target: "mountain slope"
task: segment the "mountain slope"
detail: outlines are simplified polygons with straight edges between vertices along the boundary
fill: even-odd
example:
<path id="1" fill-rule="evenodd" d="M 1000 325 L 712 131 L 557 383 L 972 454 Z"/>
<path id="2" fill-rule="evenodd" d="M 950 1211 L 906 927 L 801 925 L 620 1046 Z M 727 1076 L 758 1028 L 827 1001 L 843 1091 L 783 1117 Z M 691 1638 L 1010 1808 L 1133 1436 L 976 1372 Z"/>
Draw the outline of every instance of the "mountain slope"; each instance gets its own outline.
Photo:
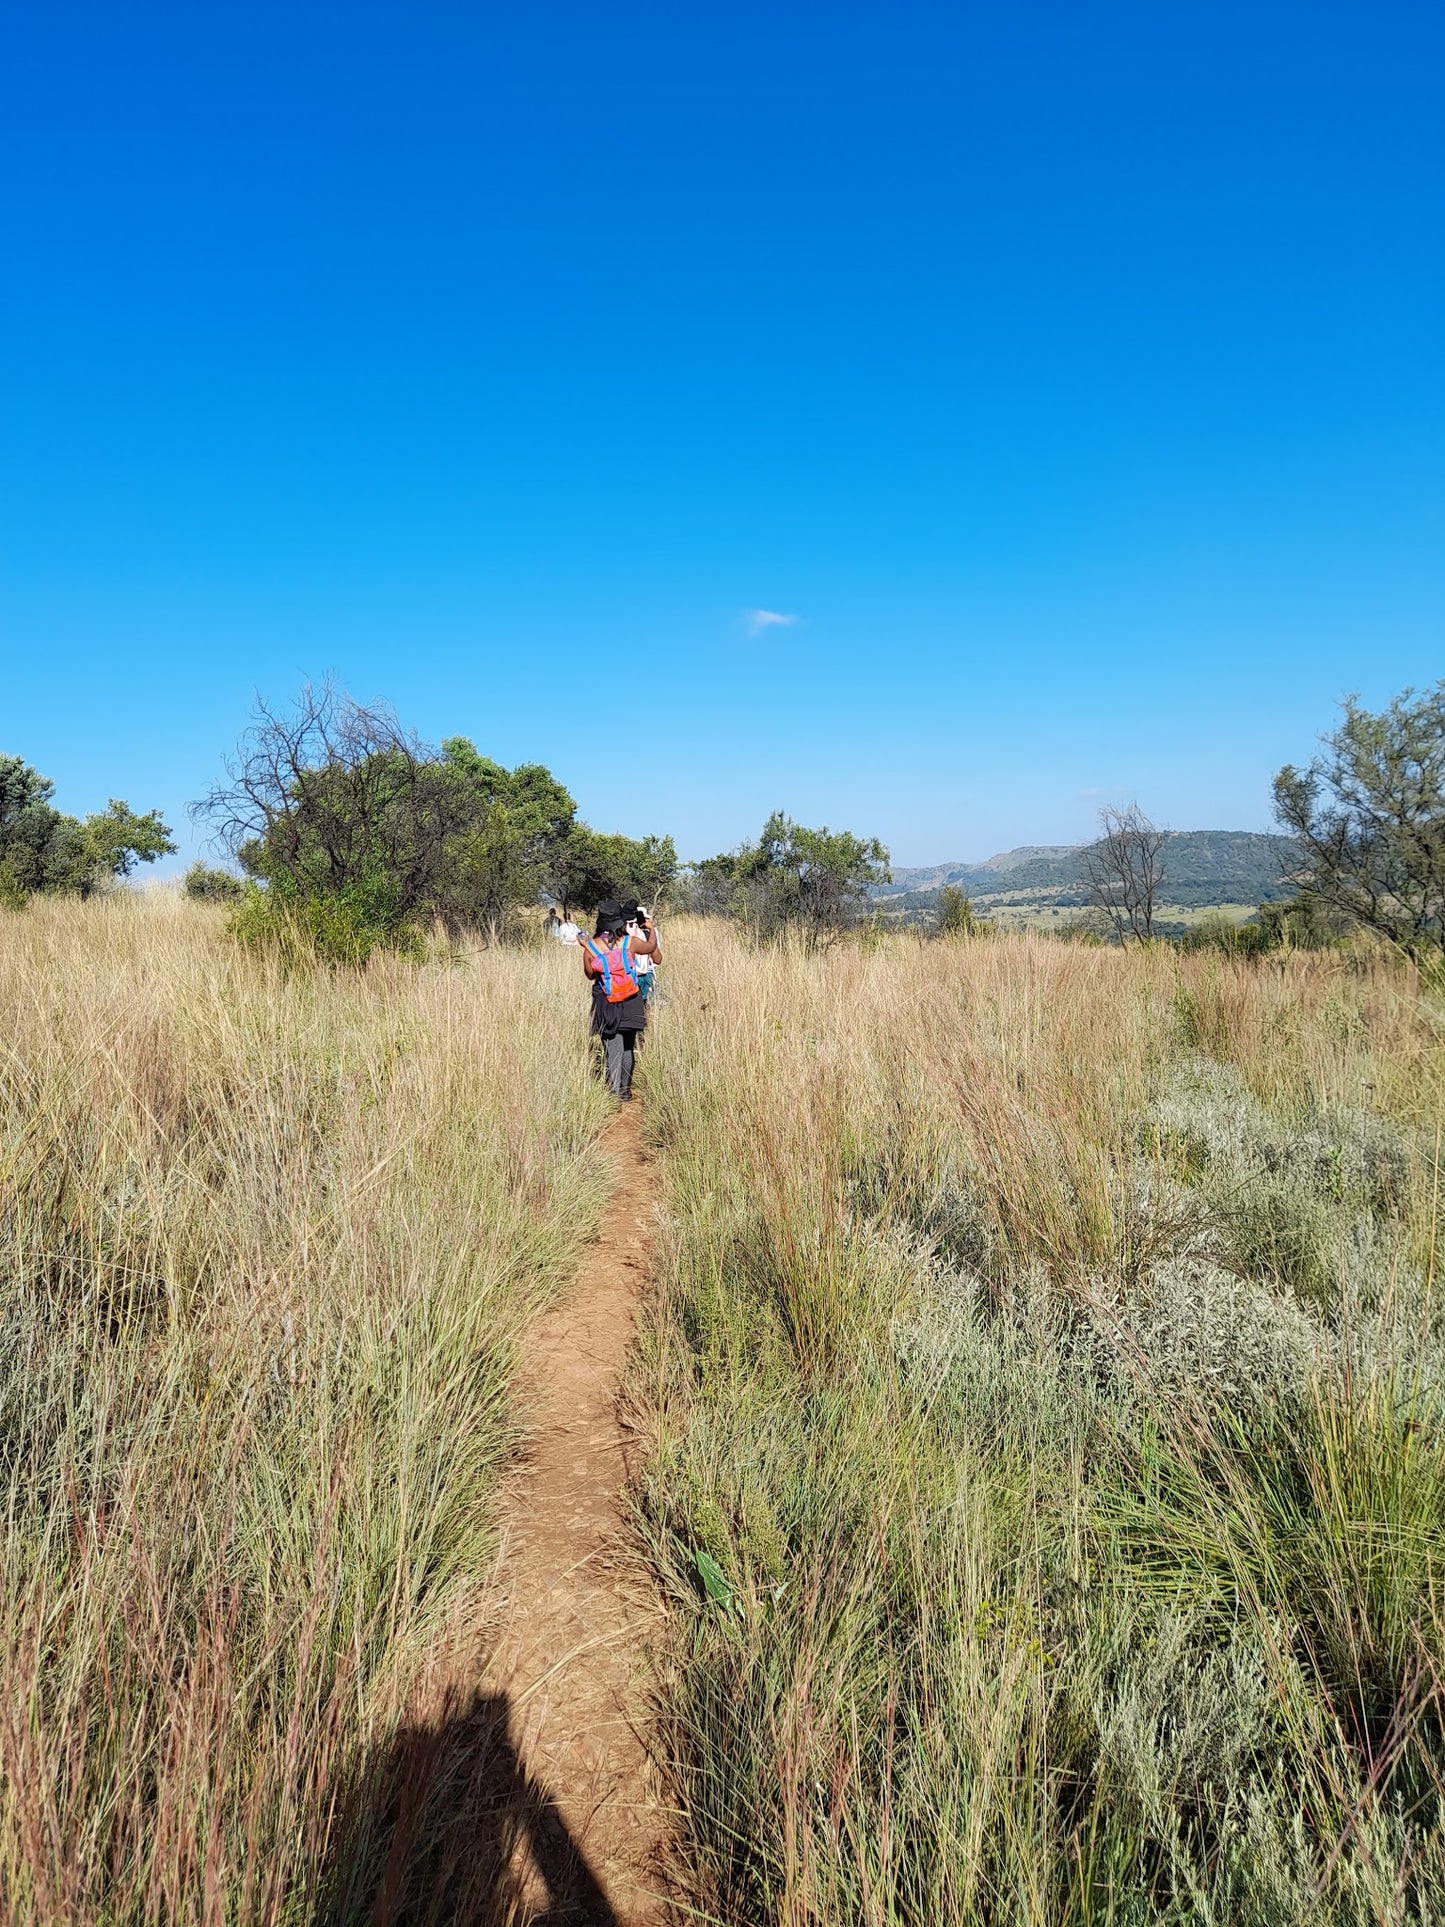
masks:
<path id="1" fill-rule="evenodd" d="M 942 886 L 961 888 L 985 911 L 993 904 L 1052 910 L 1083 907 L 1087 900 L 1081 875 L 1080 846 L 1025 846 L 973 864 L 959 862 L 895 870 L 893 883 L 877 892 L 888 912 L 926 913 Z M 1281 876 L 1292 848 L 1288 839 L 1273 835 L 1231 831 L 1170 832 L 1162 854 L 1165 878 L 1160 903 L 1191 910 L 1226 904 L 1253 904 L 1290 894 Z"/>

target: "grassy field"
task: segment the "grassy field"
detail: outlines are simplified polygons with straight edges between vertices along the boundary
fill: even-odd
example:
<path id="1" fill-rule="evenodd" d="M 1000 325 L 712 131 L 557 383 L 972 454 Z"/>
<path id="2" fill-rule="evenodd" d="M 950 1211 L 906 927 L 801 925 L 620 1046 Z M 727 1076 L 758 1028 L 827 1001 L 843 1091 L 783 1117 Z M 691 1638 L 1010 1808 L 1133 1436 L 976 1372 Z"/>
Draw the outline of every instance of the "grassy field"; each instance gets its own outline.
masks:
<path id="1" fill-rule="evenodd" d="M 1437 1256 L 1445 1084 L 1440 1023 L 1409 972 L 1384 962 L 1297 955 L 1245 965 L 1210 955 L 1094 950 L 1021 936 L 758 954 L 715 925 L 669 932 L 668 1004 L 645 1063 L 648 1126 L 662 1154 L 670 1201 L 665 1268 L 632 1391 L 652 1446 L 634 1495 L 674 1629 L 659 1686 L 661 1731 L 683 1817 L 685 1874 L 701 1918 L 732 1923 L 1141 1923 L 1438 1922 L 1445 1919 L 1445 1350 Z"/>
<path id="2" fill-rule="evenodd" d="M 1039 904 L 1036 899 L 1013 900 L 1002 896 L 979 908 L 1002 931 L 1020 935 L 1032 929 L 1057 935 L 1080 923 L 1092 927 L 1100 922 L 1098 914 L 1085 909 Z M 1155 908 L 1156 928 L 1173 932 L 1194 927 L 1207 920 L 1223 917 L 1236 924 L 1242 924 L 1256 914 L 1256 904 L 1228 903 L 1201 908 L 1162 902 Z"/>
<path id="3" fill-rule="evenodd" d="M 0 1918 L 21 1923 L 258 1922 L 368 1919 L 397 1817 L 388 1748 L 439 1648 L 486 1622 L 491 1501 L 512 1441 L 509 1385 L 521 1322 L 570 1275 L 600 1210 L 606 1178 L 592 1147 L 608 1105 L 587 1064 L 574 958 L 538 951 L 285 977 L 223 938 L 218 914 L 161 895 L 90 905 L 37 902 L 0 920 L 0 1479 L 6 1516 L 0 1558 Z"/>
<path id="4" fill-rule="evenodd" d="M 667 1192 L 664 1260 L 629 1390 L 648 1448 L 633 1494 L 671 1625 L 658 1673 L 658 1734 L 682 1817 L 681 1876 L 695 1917 L 747 1927 L 859 1924 L 1445 1922 L 1445 1329 L 1437 1288 L 1445 1063 L 1439 1015 L 1408 970 L 1369 958 L 1114 952 L 1013 935 L 943 942 L 884 936 L 822 952 L 750 950 L 724 925 L 669 930 L 664 1007 L 641 1068 Z M 523 1323 L 570 1276 L 605 1195 L 595 1139 L 610 1105 L 588 1066 L 575 957 L 549 948 L 286 975 L 224 938 L 218 913 L 164 897 L 83 905 L 38 902 L 0 922 L 0 1439 L 6 1518 L 0 1557 L 0 1920 L 77 1923 L 436 1920 L 393 1854 L 438 1655 L 486 1630 L 497 1484 L 515 1439 L 510 1387 Z"/>
<path id="5" fill-rule="evenodd" d="M 1061 936 L 1077 926 L 1093 929 L 1104 928 L 1099 913 L 1076 905 L 1061 905 L 1041 901 L 1037 893 L 1014 896 L 1001 894 L 975 904 L 975 912 L 1004 934 L 1022 934 L 1032 931 Z M 1256 914 L 1257 903 L 1225 903 L 1199 908 L 1163 901 L 1155 908 L 1156 929 L 1169 935 L 1198 926 L 1202 922 L 1222 917 L 1241 925 Z M 920 917 L 924 931 L 932 929 L 936 915 L 931 906 Z M 880 913 L 886 930 L 890 921 L 889 904 L 885 898 Z M 903 926 L 901 916 L 895 920 L 895 928 Z"/>

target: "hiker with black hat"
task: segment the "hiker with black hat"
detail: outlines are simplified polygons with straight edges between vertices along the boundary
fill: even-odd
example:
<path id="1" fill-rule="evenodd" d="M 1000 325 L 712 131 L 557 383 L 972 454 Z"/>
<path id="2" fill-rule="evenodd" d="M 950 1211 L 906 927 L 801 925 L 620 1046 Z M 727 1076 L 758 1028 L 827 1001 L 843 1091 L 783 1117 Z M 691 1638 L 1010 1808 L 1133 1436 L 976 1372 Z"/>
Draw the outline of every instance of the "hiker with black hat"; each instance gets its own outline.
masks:
<path id="1" fill-rule="evenodd" d="M 636 960 L 644 956 L 655 962 L 658 952 L 655 935 L 635 935 L 628 932 L 628 916 L 621 903 L 607 902 L 598 907 L 595 939 L 582 939 L 584 972 L 592 984 L 592 1033 L 602 1038 L 609 1089 L 623 1101 L 630 1101 L 637 1040 L 646 1023 L 645 1001 L 639 990 Z"/>

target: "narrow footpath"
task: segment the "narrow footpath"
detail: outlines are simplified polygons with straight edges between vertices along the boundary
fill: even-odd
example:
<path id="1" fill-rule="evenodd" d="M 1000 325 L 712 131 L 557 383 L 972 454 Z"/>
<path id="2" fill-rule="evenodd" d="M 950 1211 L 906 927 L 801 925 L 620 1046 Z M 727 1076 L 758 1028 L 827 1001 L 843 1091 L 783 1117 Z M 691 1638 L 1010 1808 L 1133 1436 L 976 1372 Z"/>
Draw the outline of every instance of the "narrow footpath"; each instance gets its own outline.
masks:
<path id="1" fill-rule="evenodd" d="M 637 1665 L 657 1606 L 635 1578 L 629 1588 L 620 1507 L 626 1465 L 616 1397 L 648 1271 L 654 1230 L 655 1178 L 642 1147 L 637 1102 L 621 1108 L 603 1141 L 614 1162 L 615 1185 L 597 1243 L 584 1256 L 575 1288 L 530 1332 L 519 1393 L 530 1438 L 526 1464 L 508 1508 L 499 1580 L 504 1612 L 483 1689 L 507 1710 L 508 1735 L 534 1818 L 513 1833 L 515 1920 L 537 1927 L 652 1927 L 671 1918 L 660 1894 L 664 1819 L 649 1791 Z"/>

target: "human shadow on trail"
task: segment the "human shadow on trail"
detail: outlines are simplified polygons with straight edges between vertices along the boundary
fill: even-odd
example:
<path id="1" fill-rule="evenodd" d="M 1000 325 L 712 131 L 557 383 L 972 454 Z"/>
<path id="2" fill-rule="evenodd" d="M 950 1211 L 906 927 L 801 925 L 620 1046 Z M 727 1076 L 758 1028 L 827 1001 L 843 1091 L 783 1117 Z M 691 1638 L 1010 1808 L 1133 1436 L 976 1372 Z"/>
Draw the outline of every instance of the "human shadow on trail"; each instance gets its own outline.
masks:
<path id="1" fill-rule="evenodd" d="M 529 1775 L 512 1742 L 508 1695 L 478 1693 L 454 1703 L 433 1722 L 403 1726 L 385 1753 L 362 1769 L 338 1818 L 337 1845 L 326 1870 L 320 1921 L 335 1927 L 618 1927 L 618 1917 L 550 1793 Z"/>

